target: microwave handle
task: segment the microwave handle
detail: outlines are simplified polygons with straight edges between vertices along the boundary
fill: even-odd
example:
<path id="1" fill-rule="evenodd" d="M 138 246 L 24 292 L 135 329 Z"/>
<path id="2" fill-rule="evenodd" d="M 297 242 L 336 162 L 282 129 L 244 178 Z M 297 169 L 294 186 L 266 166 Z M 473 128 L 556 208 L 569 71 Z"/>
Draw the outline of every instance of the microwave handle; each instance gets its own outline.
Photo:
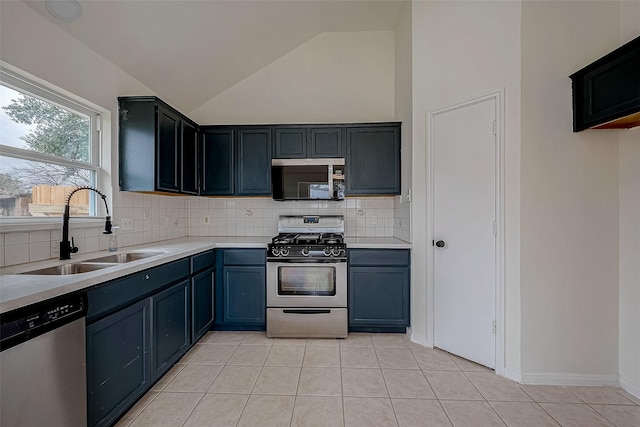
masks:
<path id="1" fill-rule="evenodd" d="M 333 173 L 334 169 L 333 168 L 333 164 L 329 164 L 328 167 L 328 181 L 329 195 L 329 199 L 334 199 L 336 195 L 334 194 L 333 177 Z"/>

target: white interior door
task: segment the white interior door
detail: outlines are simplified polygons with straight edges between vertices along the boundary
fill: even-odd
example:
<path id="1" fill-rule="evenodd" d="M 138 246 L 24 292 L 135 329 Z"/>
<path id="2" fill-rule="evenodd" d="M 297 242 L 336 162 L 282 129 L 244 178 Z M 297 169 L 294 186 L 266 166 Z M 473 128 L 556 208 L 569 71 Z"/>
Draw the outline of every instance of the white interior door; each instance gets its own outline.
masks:
<path id="1" fill-rule="evenodd" d="M 489 367 L 495 368 L 496 360 L 495 344 L 496 242 L 496 152 L 497 148 L 496 125 L 496 98 L 489 98 L 434 114 L 432 121 L 433 129 L 433 221 L 434 306 L 434 346 Z"/>

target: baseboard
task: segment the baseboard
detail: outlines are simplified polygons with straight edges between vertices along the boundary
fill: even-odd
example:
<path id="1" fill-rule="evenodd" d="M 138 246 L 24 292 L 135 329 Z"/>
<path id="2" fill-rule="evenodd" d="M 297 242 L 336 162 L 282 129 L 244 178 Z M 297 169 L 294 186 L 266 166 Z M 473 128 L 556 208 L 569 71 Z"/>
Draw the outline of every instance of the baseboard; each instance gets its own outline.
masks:
<path id="1" fill-rule="evenodd" d="M 640 399 L 640 385 L 624 378 L 620 376 L 619 381 L 619 383 L 622 388 L 627 392 L 639 399 Z"/>
<path id="2" fill-rule="evenodd" d="M 519 383 L 522 383 L 522 375 L 521 371 L 509 368 L 504 368 L 503 372 L 503 376 L 508 379 Z"/>
<path id="3" fill-rule="evenodd" d="M 410 328 L 408 328 L 407 334 L 409 337 L 410 341 L 421 345 L 427 347 L 433 347 L 428 344 L 428 342 L 425 336 L 419 335 L 412 332 Z"/>
<path id="4" fill-rule="evenodd" d="M 564 385 L 619 385 L 619 379 L 617 375 L 599 374 L 582 374 L 560 373 L 538 373 L 534 374 L 521 374 L 521 383 L 526 384 Z"/>

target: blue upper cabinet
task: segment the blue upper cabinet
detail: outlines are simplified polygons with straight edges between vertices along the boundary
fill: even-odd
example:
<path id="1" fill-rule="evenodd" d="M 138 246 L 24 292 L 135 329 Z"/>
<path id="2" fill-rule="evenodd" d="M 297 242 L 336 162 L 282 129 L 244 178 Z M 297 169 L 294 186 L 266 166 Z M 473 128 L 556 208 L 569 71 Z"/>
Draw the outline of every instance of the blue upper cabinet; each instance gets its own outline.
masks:
<path id="1" fill-rule="evenodd" d="M 271 128 L 252 128 L 242 128 L 237 130 L 236 139 L 237 160 L 236 163 L 236 194 L 245 196 L 254 195 L 271 195 Z"/>
<path id="2" fill-rule="evenodd" d="M 306 125 L 302 126 L 280 125 L 274 127 L 273 132 L 273 158 L 339 158 L 344 157 L 343 127 L 339 126 Z"/>
<path id="3" fill-rule="evenodd" d="M 304 128 L 298 128 L 278 127 L 273 130 L 274 141 L 273 148 L 273 158 L 306 158 L 307 156 L 308 129 Z"/>
<path id="4" fill-rule="evenodd" d="M 196 145 L 198 129 L 197 125 L 156 97 L 120 97 L 119 102 L 119 181 L 120 189 L 126 191 L 142 191 L 197 194 L 197 152 Z"/>
<path id="5" fill-rule="evenodd" d="M 315 127 L 310 129 L 308 155 L 308 157 L 317 158 L 341 158 L 345 156 L 344 152 L 343 137 L 342 139 L 343 129 L 339 127 Z"/>
<path id="6" fill-rule="evenodd" d="M 181 171 L 181 193 L 195 195 L 199 194 L 199 172 L 198 168 L 199 156 L 199 139 L 200 137 L 199 130 L 195 124 L 182 120 L 182 134 Z"/>
<path id="7" fill-rule="evenodd" d="M 180 152 L 181 147 L 180 143 L 181 121 L 179 115 L 162 105 L 157 105 L 157 148 L 156 153 L 157 181 L 156 185 L 159 190 L 174 192 L 180 192 Z"/>
<path id="8" fill-rule="evenodd" d="M 346 128 L 346 191 L 348 195 L 396 195 L 401 193 L 400 174 L 400 123 L 388 123 L 380 125 L 366 125 Z"/>
<path id="9" fill-rule="evenodd" d="M 271 129 L 267 127 L 238 127 L 212 126 L 203 128 L 202 132 L 201 155 L 201 195 L 235 195 L 240 196 L 271 195 Z"/>
<path id="10" fill-rule="evenodd" d="M 234 131 L 231 129 L 207 129 L 203 129 L 201 144 L 201 165 L 200 169 L 201 173 L 200 195 L 234 195 L 234 163 L 235 159 L 234 146 Z"/>
<path id="11" fill-rule="evenodd" d="M 605 129 L 628 128 L 640 126 L 640 36 L 571 75 L 573 95 L 573 127 L 574 133 L 588 128 Z"/>

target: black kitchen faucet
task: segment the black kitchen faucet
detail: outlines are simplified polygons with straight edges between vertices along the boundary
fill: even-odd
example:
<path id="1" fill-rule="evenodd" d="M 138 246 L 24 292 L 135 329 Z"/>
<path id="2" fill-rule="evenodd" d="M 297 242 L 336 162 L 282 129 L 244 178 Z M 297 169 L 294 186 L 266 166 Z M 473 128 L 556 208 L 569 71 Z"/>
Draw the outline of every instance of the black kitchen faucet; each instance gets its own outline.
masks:
<path id="1" fill-rule="evenodd" d="M 63 216 L 63 222 L 62 239 L 60 243 L 60 260 L 66 260 L 71 258 L 71 253 L 78 253 L 78 248 L 74 246 L 73 237 L 71 238 L 71 242 L 69 242 L 69 231 L 70 209 L 70 200 L 73 194 L 81 190 L 88 190 L 96 192 L 104 201 L 107 214 L 105 218 L 105 228 L 102 234 L 112 234 L 111 227 L 112 229 L 111 219 L 105 195 L 97 189 L 87 186 L 82 186 L 76 188 L 69 193 L 66 199 Z"/>

